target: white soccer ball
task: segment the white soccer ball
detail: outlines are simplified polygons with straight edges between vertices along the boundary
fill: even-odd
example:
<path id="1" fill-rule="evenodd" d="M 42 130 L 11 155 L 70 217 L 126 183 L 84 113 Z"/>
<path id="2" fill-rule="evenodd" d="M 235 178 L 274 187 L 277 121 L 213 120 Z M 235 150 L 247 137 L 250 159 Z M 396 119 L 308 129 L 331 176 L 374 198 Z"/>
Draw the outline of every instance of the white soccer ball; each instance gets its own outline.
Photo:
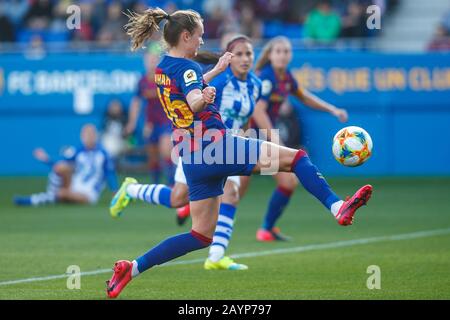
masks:
<path id="1" fill-rule="evenodd" d="M 337 132 L 333 139 L 332 151 L 335 158 L 338 162 L 345 166 L 354 167 L 361 165 L 371 157 L 373 145 L 370 135 L 362 128 L 354 126 L 350 126 L 342 129 Z"/>

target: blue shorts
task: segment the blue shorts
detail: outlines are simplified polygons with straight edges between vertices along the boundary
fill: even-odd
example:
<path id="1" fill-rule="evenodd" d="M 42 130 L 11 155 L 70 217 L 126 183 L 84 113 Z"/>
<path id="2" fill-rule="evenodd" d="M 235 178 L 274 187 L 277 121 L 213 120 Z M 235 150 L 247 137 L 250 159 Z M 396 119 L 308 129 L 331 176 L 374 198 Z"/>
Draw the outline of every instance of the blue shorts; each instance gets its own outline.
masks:
<path id="1" fill-rule="evenodd" d="M 172 132 L 172 125 L 169 123 L 161 124 L 157 123 L 153 123 L 153 129 L 151 133 L 147 139 L 146 138 L 146 143 L 149 144 L 155 144 L 159 143 L 161 136 L 166 135 L 170 135 Z"/>
<path id="2" fill-rule="evenodd" d="M 227 134 L 217 142 L 203 142 L 203 148 L 182 157 L 183 168 L 189 190 L 189 200 L 195 201 L 218 196 L 222 194 L 224 185 L 228 176 L 250 176 L 259 159 L 262 141 L 256 139 L 246 138 L 229 134 Z"/>

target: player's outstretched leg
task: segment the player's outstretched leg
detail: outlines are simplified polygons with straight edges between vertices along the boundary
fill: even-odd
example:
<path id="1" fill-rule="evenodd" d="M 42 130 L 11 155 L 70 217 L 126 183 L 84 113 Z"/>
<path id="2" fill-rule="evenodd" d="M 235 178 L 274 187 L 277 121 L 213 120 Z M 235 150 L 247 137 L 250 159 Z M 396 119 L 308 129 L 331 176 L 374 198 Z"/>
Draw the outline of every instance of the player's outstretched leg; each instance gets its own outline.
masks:
<path id="1" fill-rule="evenodd" d="M 209 246 L 212 241 L 211 237 L 214 231 L 217 220 L 217 216 L 219 201 L 219 197 L 214 197 L 207 199 L 191 202 L 192 214 L 192 228 L 191 232 L 181 234 L 168 238 L 160 243 L 138 258 L 132 261 L 120 260 L 115 263 L 113 270 L 114 272 L 111 278 L 107 283 L 106 292 L 109 298 L 116 298 L 133 278 L 137 276 L 141 273 L 157 265 L 159 265 L 184 255 L 192 251 L 201 249 Z"/>
<path id="2" fill-rule="evenodd" d="M 129 177 L 126 177 L 118 191 L 116 192 L 111 201 L 110 206 L 110 213 L 113 218 L 115 218 L 119 217 L 122 213 L 122 212 L 126 207 L 129 203 L 131 199 L 127 192 L 127 187 L 131 184 L 137 184 L 137 180 L 133 178 Z"/>
<path id="3" fill-rule="evenodd" d="M 63 185 L 63 179 L 53 168 L 48 176 L 47 188 L 46 192 L 37 193 L 27 196 L 14 196 L 13 201 L 16 205 L 21 206 L 38 206 L 42 205 L 51 204 L 57 202 L 57 195 L 59 191 Z"/>
<path id="4" fill-rule="evenodd" d="M 159 184 L 139 184 L 136 179 L 127 177 L 122 184 L 120 188 L 113 198 L 110 205 L 110 212 L 112 217 L 118 218 L 129 203 L 131 199 L 138 199 L 154 205 L 161 205 L 170 208 L 176 208 L 186 204 L 188 202 L 187 197 L 187 192 L 177 191 L 179 189 L 184 189 L 181 187 L 177 183 L 173 189 L 165 185 Z"/>
<path id="5" fill-rule="evenodd" d="M 334 216 L 340 225 L 349 225 L 353 223 L 353 217 L 357 209 L 368 202 L 372 193 L 372 185 L 367 185 L 361 188 L 349 199 L 344 202 L 335 194 L 325 179 L 315 166 L 311 162 L 305 151 L 288 148 L 264 141 L 261 146 L 261 155 L 258 163 L 253 170 L 257 172 L 265 169 L 261 163 L 265 164 L 269 163 L 272 168 L 276 167 L 279 171 L 290 172 L 294 173 L 307 191 L 317 198 Z"/>

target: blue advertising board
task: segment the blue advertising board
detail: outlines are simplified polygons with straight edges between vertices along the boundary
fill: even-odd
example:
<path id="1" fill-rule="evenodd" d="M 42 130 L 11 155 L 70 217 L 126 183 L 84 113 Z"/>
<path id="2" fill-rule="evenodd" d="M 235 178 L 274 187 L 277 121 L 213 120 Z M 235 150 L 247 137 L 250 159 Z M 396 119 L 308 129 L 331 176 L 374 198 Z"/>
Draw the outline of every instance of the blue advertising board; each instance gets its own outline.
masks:
<path id="1" fill-rule="evenodd" d="M 348 123 L 342 124 L 330 115 L 310 109 L 291 99 L 299 115 L 304 143 L 315 163 L 326 175 L 450 175 L 450 145 L 448 129 L 450 125 L 450 54 L 416 54 L 410 55 L 351 52 L 307 52 L 296 50 L 291 64 L 292 72 L 301 85 L 328 102 L 347 109 L 350 116 Z M 31 150 L 40 145 L 55 153 L 62 145 L 77 144 L 80 126 L 89 121 L 101 126 L 107 102 L 118 97 L 127 106 L 136 89 L 136 85 L 144 69 L 141 55 L 119 54 L 51 54 L 42 59 L 31 60 L 19 55 L 0 55 L 0 134 L 4 137 L 0 160 L 0 175 L 44 174 L 48 169 L 32 159 Z M 345 168 L 333 160 L 331 152 L 331 140 L 337 130 L 347 125 L 355 125 L 363 127 L 370 133 L 374 142 L 373 158 L 360 168 Z"/>

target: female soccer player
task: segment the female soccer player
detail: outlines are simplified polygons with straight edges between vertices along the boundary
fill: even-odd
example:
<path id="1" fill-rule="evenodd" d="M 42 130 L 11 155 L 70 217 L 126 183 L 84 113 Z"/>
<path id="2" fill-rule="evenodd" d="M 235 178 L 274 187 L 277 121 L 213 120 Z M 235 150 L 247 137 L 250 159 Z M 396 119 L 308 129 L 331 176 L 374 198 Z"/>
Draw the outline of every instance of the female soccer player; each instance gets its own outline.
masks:
<path id="1" fill-rule="evenodd" d="M 251 70 L 254 62 L 254 53 L 252 44 L 250 39 L 243 35 L 236 35 L 226 43 L 225 51 L 233 54 L 229 67 L 223 72 L 210 81 L 210 85 L 216 88 L 216 101 L 223 121 L 228 130 L 242 129 L 247 125 L 255 107 L 256 102 L 259 98 L 261 93 L 261 82 Z M 209 255 L 204 264 L 205 270 L 245 270 L 249 268 L 245 265 L 236 263 L 225 254 L 232 234 L 236 209 L 240 198 L 239 189 L 241 185 L 241 180 L 239 176 L 228 177 L 225 187 L 219 210 L 218 223 L 209 252 Z M 179 160 L 175 175 L 175 186 L 170 191 L 168 186 L 160 187 L 170 193 L 170 204 L 188 204 L 188 189 L 186 179 L 181 161 Z M 127 178 L 121 190 L 115 197 L 127 197 L 147 201 L 156 186 L 139 184 L 131 178 Z M 201 57 L 197 56 L 196 60 L 208 60 L 208 64 L 218 65 L 220 57 L 210 53 L 202 53 Z M 158 203 L 157 198 L 149 203 Z M 114 204 L 121 203 L 113 199 Z M 120 210 L 124 210 L 123 201 Z"/>
<path id="2" fill-rule="evenodd" d="M 141 107 L 141 100 L 146 100 L 146 118 L 144 130 L 144 136 L 146 140 L 146 149 L 148 161 L 148 165 L 153 183 L 160 183 L 161 170 L 165 174 L 168 184 L 172 186 L 175 167 L 171 160 L 171 123 L 165 114 L 158 98 L 156 90 L 156 85 L 154 81 L 154 72 L 159 60 L 160 48 L 155 44 L 144 56 L 146 72 L 139 81 L 137 93 L 131 102 L 128 122 L 125 128 L 125 135 L 131 135 L 135 130 Z"/>
<path id="3" fill-rule="evenodd" d="M 228 133 L 214 104 L 216 89 L 205 84 L 199 65 L 192 61 L 203 41 L 203 20 L 197 12 L 189 10 L 182 10 L 169 14 L 159 9 L 149 9 L 142 14 L 131 13 L 126 29 L 132 40 L 132 50 L 138 49 L 156 31 L 163 20 L 167 20 L 163 33 L 164 39 L 168 46 L 168 51 L 157 67 L 155 76 L 159 94 L 162 104 L 175 129 L 176 146 L 181 156 L 188 186 L 192 221 L 192 230 L 188 233 L 181 234 L 168 238 L 135 260 L 131 261 L 121 260 L 115 263 L 113 276 L 107 283 L 107 293 L 110 298 L 117 297 L 130 280 L 151 267 L 165 263 L 192 251 L 207 247 L 211 244 L 217 221 L 221 195 L 227 176 L 246 175 L 272 170 L 295 173 L 306 189 L 322 202 L 335 216 L 340 225 L 350 225 L 357 209 L 368 202 L 372 192 L 372 187 L 367 185 L 358 190 L 350 199 L 344 202 L 334 193 L 303 150 L 295 150 L 261 140 L 245 138 Z M 229 61 L 231 53 L 225 55 Z"/>
<path id="4" fill-rule="evenodd" d="M 323 101 L 305 89 L 300 87 L 288 68 L 288 66 L 292 58 L 292 47 L 288 38 L 280 36 L 269 41 L 265 46 L 256 64 L 256 71 L 262 82 L 262 95 L 256 106 L 253 118 L 257 127 L 267 129 L 269 133 L 268 139 L 271 139 L 277 143 L 282 143 L 275 130 L 272 130 L 279 116 L 280 107 L 291 94 L 299 99 L 303 104 L 311 108 L 323 111 L 328 112 L 336 117 L 342 122 L 346 122 L 348 118 L 346 110 L 338 108 L 328 103 Z M 298 181 L 294 174 L 285 172 L 279 172 L 273 176 L 277 183 L 277 186 L 271 196 L 262 226 L 257 232 L 256 238 L 260 241 L 288 240 L 288 238 L 282 235 L 279 230 L 274 226 L 282 214 L 288 203 L 293 192 L 298 184 Z M 276 136 L 269 136 L 273 132 Z"/>

